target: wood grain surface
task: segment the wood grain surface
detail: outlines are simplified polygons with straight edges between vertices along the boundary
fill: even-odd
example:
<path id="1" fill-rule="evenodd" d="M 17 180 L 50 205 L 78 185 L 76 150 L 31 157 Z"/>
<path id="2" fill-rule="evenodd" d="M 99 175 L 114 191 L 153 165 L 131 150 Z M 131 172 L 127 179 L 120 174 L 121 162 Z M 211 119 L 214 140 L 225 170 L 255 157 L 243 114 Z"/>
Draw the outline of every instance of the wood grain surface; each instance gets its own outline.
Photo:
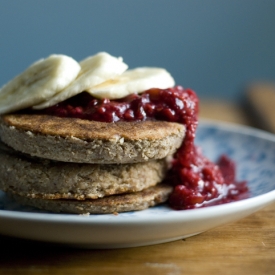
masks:
<path id="1" fill-rule="evenodd" d="M 173 242 L 157 245 L 144 247 L 110 250 L 84 250 L 62 246 L 53 245 L 7 237 L 0 235 L 0 274 L 75 274 L 79 275 L 98 274 L 141 274 L 145 275 L 154 274 L 180 275 L 178 274 L 198 275 L 228 274 L 232 275 L 245 274 L 253 275 L 260 274 L 275 275 L 275 203 L 254 214 L 237 222 L 222 226 L 193 237 Z M 201 118 L 208 118 L 247 125 L 251 125 L 251 120 L 247 118 L 245 110 L 240 107 L 226 103 L 213 101 L 201 103 Z"/>

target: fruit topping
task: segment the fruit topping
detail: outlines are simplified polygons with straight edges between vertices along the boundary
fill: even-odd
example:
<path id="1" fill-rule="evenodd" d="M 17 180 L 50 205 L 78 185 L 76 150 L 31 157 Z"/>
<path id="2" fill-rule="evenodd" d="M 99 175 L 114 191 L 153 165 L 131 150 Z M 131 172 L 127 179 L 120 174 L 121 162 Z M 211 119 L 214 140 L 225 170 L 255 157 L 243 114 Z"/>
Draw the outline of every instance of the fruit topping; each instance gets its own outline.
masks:
<path id="1" fill-rule="evenodd" d="M 248 196 L 248 189 L 245 182 L 237 182 L 235 178 L 235 163 L 226 156 L 222 156 L 216 164 L 212 162 L 203 155 L 199 147 L 195 146 L 195 136 L 198 123 L 198 106 L 199 102 L 195 92 L 190 89 L 185 89 L 179 85 L 175 87 L 166 89 L 152 88 L 139 95 L 132 94 L 122 99 L 113 100 L 105 99 L 97 99 L 86 93 L 82 93 L 63 102 L 43 110 L 41 112 L 51 115 L 66 117 L 71 117 L 106 122 L 129 121 L 161 120 L 180 123 L 185 125 L 186 129 L 186 135 L 183 143 L 174 156 L 172 162 L 172 166 L 166 178 L 165 182 L 174 185 L 174 190 L 170 197 L 169 202 L 174 209 L 189 209 L 224 203 L 239 200 Z"/>

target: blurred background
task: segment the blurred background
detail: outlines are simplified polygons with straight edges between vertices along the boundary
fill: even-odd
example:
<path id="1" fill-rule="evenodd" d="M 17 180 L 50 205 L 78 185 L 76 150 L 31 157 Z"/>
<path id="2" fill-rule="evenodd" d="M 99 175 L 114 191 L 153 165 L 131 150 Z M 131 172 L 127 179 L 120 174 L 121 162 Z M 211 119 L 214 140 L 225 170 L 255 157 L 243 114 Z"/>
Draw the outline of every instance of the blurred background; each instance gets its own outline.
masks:
<path id="1" fill-rule="evenodd" d="M 141 66 L 157 66 L 166 68 L 174 77 L 177 83 L 195 90 L 201 98 L 212 98 L 233 101 L 238 101 L 242 96 L 243 87 L 252 81 L 264 80 L 275 81 L 275 1 L 271 0 L 155 0 L 140 0 L 136 1 L 122 0 L 81 0 L 50 0 L 46 1 L 28 0 L 23 1 L 17 0 L 10 1 L 0 0 L 0 87 L 36 60 L 54 53 L 61 53 L 69 55 L 78 60 L 101 51 L 106 51 L 115 56 L 122 56 L 130 68 Z"/>

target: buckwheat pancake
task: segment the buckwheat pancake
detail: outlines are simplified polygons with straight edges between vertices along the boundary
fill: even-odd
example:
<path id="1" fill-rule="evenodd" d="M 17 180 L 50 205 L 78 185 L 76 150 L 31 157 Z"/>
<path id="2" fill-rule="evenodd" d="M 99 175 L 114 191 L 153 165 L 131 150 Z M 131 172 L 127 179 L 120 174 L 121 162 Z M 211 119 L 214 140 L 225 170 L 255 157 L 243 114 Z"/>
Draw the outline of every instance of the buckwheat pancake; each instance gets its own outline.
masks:
<path id="1" fill-rule="evenodd" d="M 45 210 L 55 212 L 73 213 L 80 214 L 103 214 L 124 212 L 131 211 L 142 210 L 162 203 L 167 201 L 169 195 L 172 191 L 172 186 L 167 185 L 163 184 L 160 184 L 153 187 L 148 188 L 142 191 L 129 194 L 119 195 L 115 195 L 93 200 L 89 199 L 81 201 L 73 200 L 51 200 L 36 198 L 30 198 L 22 196 L 13 193 L 9 195 L 13 198 L 13 199 L 22 204 L 31 206 L 39 208 Z"/>
<path id="2" fill-rule="evenodd" d="M 180 146 L 183 140 L 185 133 L 185 127 L 178 123 L 159 121 L 125 122 L 121 122 L 109 123 L 72 118 L 63 118 L 45 115 L 25 114 L 12 114 L 2 116 L 0 120 L 0 136 L 2 141 L 14 149 L 33 156 L 49 159 L 67 162 L 84 163 L 102 163 L 106 164 L 117 163 L 134 163 L 147 161 L 157 159 L 162 159 L 174 153 Z"/>
<path id="3" fill-rule="evenodd" d="M 78 200 L 91 199 L 95 199 L 116 194 L 136 192 L 155 185 L 164 179 L 167 169 L 167 164 L 165 159 L 133 164 L 108 164 L 104 165 L 94 164 L 67 163 L 31 157 L 18 152 L 0 143 L 0 175 L 1 173 L 0 187 L 3 191 L 15 193 L 19 195 L 32 198 L 55 199 L 74 199 Z"/>

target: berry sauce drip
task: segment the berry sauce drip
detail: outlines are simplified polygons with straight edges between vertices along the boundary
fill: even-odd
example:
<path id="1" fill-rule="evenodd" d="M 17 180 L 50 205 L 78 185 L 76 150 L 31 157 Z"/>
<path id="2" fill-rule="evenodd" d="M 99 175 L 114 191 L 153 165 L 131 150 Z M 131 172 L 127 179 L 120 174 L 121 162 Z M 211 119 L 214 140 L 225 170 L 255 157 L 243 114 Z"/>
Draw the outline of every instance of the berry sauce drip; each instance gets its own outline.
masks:
<path id="1" fill-rule="evenodd" d="M 186 129 L 186 135 L 181 146 L 175 154 L 172 162 L 172 166 L 164 182 L 174 185 L 174 189 L 169 199 L 170 206 L 175 209 L 189 209 L 225 203 L 239 200 L 248 197 L 248 190 L 246 182 L 237 182 L 235 178 L 235 163 L 226 156 L 221 156 L 217 163 L 213 163 L 204 156 L 199 148 L 195 144 L 195 135 L 198 123 L 198 108 L 199 102 L 195 92 L 190 89 L 185 89 L 179 85 L 175 87 L 167 89 L 150 89 L 139 95 L 133 94 L 119 100 L 111 101 L 108 99 L 97 99 L 84 92 L 56 105 L 43 110 L 43 113 L 63 117 L 71 117 L 106 122 L 129 121 L 161 120 L 180 123 L 185 125 Z"/>

